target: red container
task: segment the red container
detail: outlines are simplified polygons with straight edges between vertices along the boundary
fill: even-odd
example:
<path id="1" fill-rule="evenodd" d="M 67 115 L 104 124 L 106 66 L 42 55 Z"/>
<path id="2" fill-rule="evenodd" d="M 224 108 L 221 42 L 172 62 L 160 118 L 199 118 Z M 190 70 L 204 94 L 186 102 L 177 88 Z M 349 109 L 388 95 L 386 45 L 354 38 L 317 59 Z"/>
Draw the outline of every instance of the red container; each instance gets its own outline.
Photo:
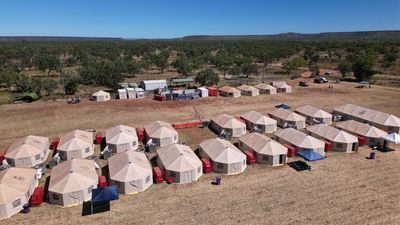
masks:
<path id="1" fill-rule="evenodd" d="M 256 158 L 252 152 L 247 150 L 245 151 L 244 152 L 245 156 L 246 154 L 246 160 L 248 165 L 250 165 L 256 163 Z"/>
<path id="2" fill-rule="evenodd" d="M 30 205 L 33 206 L 38 206 L 42 204 L 43 200 L 44 192 L 44 188 L 42 187 L 36 187 L 29 201 Z"/>
<path id="3" fill-rule="evenodd" d="M 153 172 L 154 182 L 157 183 L 162 183 L 164 179 L 163 178 L 163 174 L 160 168 L 158 167 L 153 167 Z"/>
<path id="4" fill-rule="evenodd" d="M 138 138 L 139 141 L 142 142 L 144 141 L 144 136 L 145 138 L 143 128 L 136 128 L 136 130 Z"/>
<path id="5" fill-rule="evenodd" d="M 333 149 L 333 144 L 330 142 L 326 140 L 324 141 L 325 143 L 325 151 L 329 151 Z"/>
<path id="6" fill-rule="evenodd" d="M 171 125 L 176 129 L 181 129 L 188 128 L 197 127 L 201 125 L 202 123 L 200 121 L 197 121 L 193 122 L 189 122 L 185 123 L 173 124 Z"/>
<path id="7" fill-rule="evenodd" d="M 284 146 L 288 148 L 288 152 L 287 156 L 290 157 L 296 156 L 296 149 L 295 147 L 288 144 L 283 144 Z"/>
<path id="8" fill-rule="evenodd" d="M 366 144 L 366 140 L 365 137 L 361 136 L 358 136 L 358 140 L 359 146 L 362 146 Z"/>
<path id="9" fill-rule="evenodd" d="M 98 181 L 98 186 L 102 188 L 107 187 L 108 185 L 107 181 L 105 176 L 99 176 Z"/>
<path id="10" fill-rule="evenodd" d="M 103 136 L 101 132 L 98 132 L 95 136 L 96 144 L 101 144 L 103 140 Z"/>
<path id="11" fill-rule="evenodd" d="M 0 150 L 0 165 L 2 165 L 2 163 L 5 158 L 4 156 L 6 152 L 6 150 L 2 150 L 1 152 Z"/>
<path id="12" fill-rule="evenodd" d="M 204 174 L 211 173 L 212 171 L 212 165 L 210 161 L 209 162 L 208 158 L 201 158 L 202 163 L 203 167 L 203 172 Z"/>
<path id="13" fill-rule="evenodd" d="M 58 138 L 55 138 L 52 140 L 51 147 L 52 150 L 56 150 L 58 146 L 60 139 L 61 138 L 56 137 Z"/>
<path id="14" fill-rule="evenodd" d="M 154 100 L 161 101 L 165 101 L 165 96 L 158 95 L 154 95 Z"/>
<path id="15" fill-rule="evenodd" d="M 217 88 L 213 87 L 207 87 L 208 92 L 208 96 L 214 97 L 212 96 L 218 96 L 218 92 Z"/>

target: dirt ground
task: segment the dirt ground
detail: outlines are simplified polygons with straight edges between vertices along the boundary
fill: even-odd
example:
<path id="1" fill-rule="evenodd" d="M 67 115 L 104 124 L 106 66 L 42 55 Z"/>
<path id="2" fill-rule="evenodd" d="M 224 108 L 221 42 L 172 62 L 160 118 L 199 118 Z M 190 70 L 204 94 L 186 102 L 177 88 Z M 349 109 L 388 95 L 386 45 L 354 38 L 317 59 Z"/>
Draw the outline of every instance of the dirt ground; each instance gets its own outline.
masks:
<path id="1" fill-rule="evenodd" d="M 376 161 L 366 159 L 371 149 L 362 146 L 359 153 L 351 154 L 328 153 L 326 160 L 311 163 L 314 169 L 310 171 L 297 172 L 288 166 L 281 168 L 271 168 L 260 165 L 251 165 L 243 174 L 231 176 L 222 176 L 222 186 L 211 186 L 215 173 L 202 176 L 198 182 L 188 185 L 170 185 L 164 184 L 154 185 L 144 192 L 136 195 L 120 195 L 121 199 L 111 203 L 111 212 L 85 217 L 81 216 L 82 207 L 62 208 L 46 204 L 33 209 L 28 215 L 19 214 L 0 222 L 0 224 L 398 224 L 400 217 L 400 152 L 378 153 Z M 400 93 L 398 88 L 375 86 L 369 89 L 357 89 L 351 83 L 329 84 L 312 84 L 307 88 L 301 88 L 296 85 L 298 81 L 287 81 L 295 86 L 292 94 L 265 95 L 254 97 L 243 97 L 236 99 L 217 97 L 192 101 L 168 102 L 158 102 L 150 99 L 128 100 L 113 100 L 102 104 L 84 100 L 80 105 L 69 105 L 63 102 L 37 102 L 30 104 L 0 106 L 0 149 L 7 149 L 10 143 L 20 137 L 30 134 L 54 137 L 74 129 L 86 129 L 91 128 L 99 130 L 118 124 L 123 124 L 138 127 L 155 120 L 161 120 L 172 123 L 197 120 L 197 111 L 204 120 L 221 113 L 237 115 L 250 110 L 266 113 L 280 103 L 286 103 L 294 107 L 309 104 L 330 111 L 335 107 L 347 103 L 354 103 L 400 116 Z M 193 148 L 204 139 L 215 135 L 206 129 L 194 128 L 178 130 L 181 139 Z M 332 85 L 334 90 L 328 89 L 328 85 Z"/>

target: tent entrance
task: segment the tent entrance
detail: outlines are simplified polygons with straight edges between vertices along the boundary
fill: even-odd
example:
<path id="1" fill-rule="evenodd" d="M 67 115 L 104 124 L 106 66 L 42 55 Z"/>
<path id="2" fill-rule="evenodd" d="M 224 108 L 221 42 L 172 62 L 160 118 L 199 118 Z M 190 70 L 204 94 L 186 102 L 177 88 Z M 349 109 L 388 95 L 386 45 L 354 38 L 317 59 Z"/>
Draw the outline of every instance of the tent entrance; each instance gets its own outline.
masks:
<path id="1" fill-rule="evenodd" d="M 284 164 L 284 158 L 285 156 L 284 155 L 280 155 L 279 158 L 279 164 Z"/>
<path id="2" fill-rule="evenodd" d="M 356 145 L 358 144 L 354 143 L 352 145 L 352 152 L 358 151 L 357 150 L 357 146 Z"/>

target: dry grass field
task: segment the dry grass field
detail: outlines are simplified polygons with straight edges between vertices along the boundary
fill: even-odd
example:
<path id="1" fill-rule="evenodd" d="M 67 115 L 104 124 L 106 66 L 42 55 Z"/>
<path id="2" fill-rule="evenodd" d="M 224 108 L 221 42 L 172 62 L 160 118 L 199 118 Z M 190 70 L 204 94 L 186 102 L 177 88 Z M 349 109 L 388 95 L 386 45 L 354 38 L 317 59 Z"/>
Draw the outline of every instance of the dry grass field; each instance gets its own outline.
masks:
<path id="1" fill-rule="evenodd" d="M 211 185 L 215 174 L 203 175 L 198 182 L 188 185 L 170 185 L 164 184 L 154 185 L 144 192 L 136 195 L 120 195 L 121 199 L 112 203 L 110 212 L 85 217 L 81 216 L 82 207 L 62 208 L 46 204 L 33 209 L 28 215 L 19 214 L 0 222 L 1 224 L 235 224 L 399 224 L 400 217 L 400 152 L 378 153 L 376 161 L 366 159 L 371 149 L 363 146 L 358 153 L 348 154 L 328 153 L 326 160 L 310 163 L 314 169 L 310 171 L 297 172 L 288 166 L 281 168 L 270 168 L 260 165 L 251 165 L 243 174 L 231 176 L 222 176 L 222 186 Z M 328 85 L 311 84 L 308 88 L 297 87 L 297 81 L 287 81 L 294 85 L 294 93 L 287 94 L 266 95 L 233 99 L 218 97 L 192 101 L 170 102 L 158 102 L 150 99 L 132 100 L 114 100 L 103 103 L 97 103 L 84 100 L 80 105 L 69 105 L 63 102 L 37 102 L 30 104 L 0 106 L 0 149 L 6 149 L 11 142 L 20 137 L 31 134 L 53 137 L 70 130 L 91 128 L 99 130 L 118 124 L 123 124 L 138 127 L 155 120 L 161 120 L 172 123 L 195 120 L 197 116 L 194 107 L 203 120 L 220 113 L 236 115 L 253 109 L 264 114 L 280 103 L 286 103 L 294 107 L 309 104 L 330 111 L 333 107 L 348 103 L 353 103 L 394 114 L 400 117 L 400 89 L 380 86 L 374 86 L 369 89 L 357 89 L 351 83 L 329 84 L 334 86 L 333 90 L 327 88 Z M 214 135 L 206 129 L 195 128 L 179 131 L 182 140 L 194 148 L 203 139 Z"/>

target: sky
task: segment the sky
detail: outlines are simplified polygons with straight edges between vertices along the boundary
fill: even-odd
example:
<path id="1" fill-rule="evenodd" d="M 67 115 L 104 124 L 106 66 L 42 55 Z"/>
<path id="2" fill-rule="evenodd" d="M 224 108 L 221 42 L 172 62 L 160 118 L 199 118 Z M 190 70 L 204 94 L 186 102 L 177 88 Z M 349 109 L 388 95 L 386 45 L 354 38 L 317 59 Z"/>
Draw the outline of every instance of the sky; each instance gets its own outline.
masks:
<path id="1" fill-rule="evenodd" d="M 400 0 L 256 0 L 107 0 L 0 0 L 0 36 L 72 36 L 97 37 L 150 38 L 172 38 L 190 35 L 230 35 L 273 34 L 290 32 L 309 33 L 348 31 L 390 30 L 400 30 Z"/>

